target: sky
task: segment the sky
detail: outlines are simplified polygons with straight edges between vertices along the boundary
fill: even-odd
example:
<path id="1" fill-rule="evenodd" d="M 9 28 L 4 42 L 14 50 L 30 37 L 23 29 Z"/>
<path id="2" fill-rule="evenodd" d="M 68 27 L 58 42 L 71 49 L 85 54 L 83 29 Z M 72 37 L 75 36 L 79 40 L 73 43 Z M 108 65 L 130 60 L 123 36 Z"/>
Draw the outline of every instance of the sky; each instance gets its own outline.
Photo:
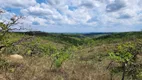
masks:
<path id="1" fill-rule="evenodd" d="M 8 21 L 11 17 L 15 15 L 24 16 L 24 19 L 18 21 L 22 23 L 21 25 L 29 30 L 35 31 L 56 32 L 72 32 L 70 33 L 76 32 L 74 33 L 81 32 L 118 32 L 137 31 L 141 31 L 142 29 L 142 0 L 0 0 L 0 10 L 4 10 L 5 12 L 6 13 L 0 14 L 0 21 Z"/>

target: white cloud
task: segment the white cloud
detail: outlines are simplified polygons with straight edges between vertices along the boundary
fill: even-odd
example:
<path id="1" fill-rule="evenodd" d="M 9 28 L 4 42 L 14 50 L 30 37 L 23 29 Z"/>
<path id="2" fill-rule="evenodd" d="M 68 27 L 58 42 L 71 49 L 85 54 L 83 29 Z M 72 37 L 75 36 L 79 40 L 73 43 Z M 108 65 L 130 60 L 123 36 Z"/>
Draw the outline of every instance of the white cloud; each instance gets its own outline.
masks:
<path id="1" fill-rule="evenodd" d="M 48 9 L 46 9 L 42 7 L 38 4 L 39 5 L 33 6 L 32 6 L 26 9 L 23 9 L 22 8 L 21 13 L 26 14 L 34 15 L 35 16 L 39 16 L 52 15 L 53 13 L 53 11 L 47 8 Z"/>
<path id="2" fill-rule="evenodd" d="M 34 26 L 38 25 L 43 26 L 57 26 L 55 27 L 64 26 L 83 26 L 95 28 L 98 28 L 98 30 L 104 29 L 109 30 L 116 29 L 112 27 L 115 27 L 117 24 L 117 27 L 121 26 L 120 30 L 121 29 L 125 30 L 121 27 L 131 28 L 130 30 L 133 28 L 127 26 L 131 26 L 135 27 L 136 24 L 142 24 L 142 17 L 141 19 L 142 11 L 142 1 L 140 0 L 45 0 L 48 2 L 46 3 L 38 3 L 34 0 L 23 0 L 25 1 L 20 0 L 16 0 L 14 1 L 10 0 L 6 0 L 4 1 L 0 1 L 1 7 L 4 7 L 21 8 L 20 11 L 23 15 L 27 17 L 27 21 L 26 19 L 25 22 Z M 101 29 L 99 29 L 99 26 L 101 26 Z M 109 29 L 105 29 L 108 28 L 109 26 Z"/>
<path id="3" fill-rule="evenodd" d="M 0 0 L 0 4 L 2 4 L 0 6 L 6 8 L 4 7 L 15 8 L 19 8 L 32 6 L 36 4 L 36 0 Z"/>

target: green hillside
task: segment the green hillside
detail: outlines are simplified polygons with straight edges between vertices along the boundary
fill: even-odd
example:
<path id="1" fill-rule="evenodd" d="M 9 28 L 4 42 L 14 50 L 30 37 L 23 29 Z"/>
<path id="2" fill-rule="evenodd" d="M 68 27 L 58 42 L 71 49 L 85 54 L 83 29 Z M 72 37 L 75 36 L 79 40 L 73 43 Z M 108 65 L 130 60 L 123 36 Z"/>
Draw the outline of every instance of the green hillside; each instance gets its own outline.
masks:
<path id="1" fill-rule="evenodd" d="M 113 52 L 119 44 L 124 44 L 128 43 L 140 46 L 141 47 L 134 47 L 136 51 L 136 49 L 142 49 L 142 32 L 130 32 L 120 33 L 102 34 L 98 35 L 100 36 L 93 34 L 94 35 L 76 34 L 59 34 L 53 33 L 33 32 L 27 32 L 23 33 L 7 33 L 5 37 L 0 42 L 0 47 L 2 47 L 0 51 L 0 80 L 2 75 L 3 79 L 10 80 L 121 80 L 121 73 L 123 73 L 119 69 L 115 71 L 111 68 L 107 69 L 111 61 L 110 57 L 108 53 Z M 23 60 L 11 60 L 8 56 L 14 54 L 18 54 L 23 56 Z M 142 59 L 140 55 L 138 55 L 138 62 L 141 66 Z M 136 80 L 141 80 L 142 78 L 141 74 L 137 74 L 137 77 L 138 76 Z M 120 67 L 120 63 L 115 63 L 113 64 L 114 68 L 116 66 Z M 131 80 L 131 77 L 127 74 L 125 78 L 127 79 L 125 80 Z M 116 73 L 112 74 L 112 72 L 113 71 Z M 140 65 L 140 70 L 142 69 Z M 125 47 L 121 47 L 123 48 L 125 49 Z M 127 51 L 125 50 L 122 52 Z"/>

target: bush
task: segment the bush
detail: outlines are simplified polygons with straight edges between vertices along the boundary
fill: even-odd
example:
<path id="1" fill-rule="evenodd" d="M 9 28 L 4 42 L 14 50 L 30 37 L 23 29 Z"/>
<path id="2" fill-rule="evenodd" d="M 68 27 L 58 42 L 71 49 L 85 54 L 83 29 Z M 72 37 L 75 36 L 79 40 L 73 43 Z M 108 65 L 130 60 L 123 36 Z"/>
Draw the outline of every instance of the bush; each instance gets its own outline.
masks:
<path id="1" fill-rule="evenodd" d="M 138 59 L 137 56 L 142 53 L 142 42 L 137 41 L 135 42 L 126 42 L 128 43 L 118 45 L 114 51 L 110 53 L 109 54 L 110 58 L 115 62 L 120 64 L 120 66 L 115 67 L 117 68 L 111 68 L 113 69 L 112 71 L 119 69 L 121 69 L 118 71 L 122 71 L 123 75 L 122 73 L 122 80 L 124 80 L 126 75 L 130 77 L 132 77 L 133 80 L 137 79 L 138 76 L 137 75 L 141 72 L 140 69 L 141 71 L 141 66 L 139 65 L 142 65 L 142 64 L 138 63 L 137 60 Z"/>

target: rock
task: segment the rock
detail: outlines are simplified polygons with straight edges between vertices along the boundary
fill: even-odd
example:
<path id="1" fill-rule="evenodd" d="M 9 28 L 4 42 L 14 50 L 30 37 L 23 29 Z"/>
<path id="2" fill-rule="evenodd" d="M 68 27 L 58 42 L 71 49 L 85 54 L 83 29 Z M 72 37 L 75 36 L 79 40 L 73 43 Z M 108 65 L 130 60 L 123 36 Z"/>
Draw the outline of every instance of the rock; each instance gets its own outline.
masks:
<path id="1" fill-rule="evenodd" d="M 23 59 L 23 56 L 16 54 L 8 56 L 11 58 L 9 59 L 19 60 Z"/>

